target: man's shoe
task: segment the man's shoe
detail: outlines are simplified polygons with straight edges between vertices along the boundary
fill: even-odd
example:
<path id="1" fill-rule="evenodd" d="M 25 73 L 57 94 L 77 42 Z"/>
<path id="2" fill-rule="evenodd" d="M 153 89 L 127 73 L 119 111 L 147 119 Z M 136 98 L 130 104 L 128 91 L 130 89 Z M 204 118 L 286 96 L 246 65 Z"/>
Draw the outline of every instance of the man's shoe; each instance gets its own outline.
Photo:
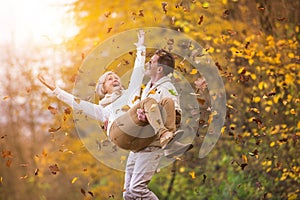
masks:
<path id="1" fill-rule="evenodd" d="M 172 144 L 167 146 L 164 150 L 164 155 L 168 158 L 172 158 L 176 156 L 180 156 L 186 152 L 192 149 L 193 147 L 194 146 L 190 143 L 186 144 L 183 144 L 177 141 L 174 141 Z"/>

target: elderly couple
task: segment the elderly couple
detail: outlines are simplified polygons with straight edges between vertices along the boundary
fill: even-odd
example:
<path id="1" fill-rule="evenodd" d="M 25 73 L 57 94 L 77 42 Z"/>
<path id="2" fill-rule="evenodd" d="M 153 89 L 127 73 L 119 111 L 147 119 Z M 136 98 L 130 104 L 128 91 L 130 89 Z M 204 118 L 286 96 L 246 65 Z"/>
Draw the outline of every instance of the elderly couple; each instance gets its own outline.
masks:
<path id="1" fill-rule="evenodd" d="M 168 52 L 164 50 L 157 50 L 150 60 L 145 64 L 146 49 L 144 45 L 144 33 L 141 29 L 138 33 L 137 51 L 135 62 L 129 85 L 127 89 L 123 88 L 119 77 L 116 73 L 109 71 L 103 74 L 99 79 L 96 89 L 96 94 L 100 96 L 100 101 L 98 105 L 85 101 L 74 101 L 73 95 L 46 81 L 43 76 L 39 75 L 39 80 L 46 86 L 53 91 L 57 98 L 71 106 L 74 110 L 79 110 L 93 118 L 102 122 L 107 123 L 107 133 L 110 140 L 122 149 L 130 150 L 126 165 L 124 189 L 123 196 L 125 200 L 147 199 L 151 200 L 159 198 L 147 187 L 158 166 L 160 159 L 164 156 L 169 157 L 178 156 L 192 148 L 192 144 L 182 144 L 176 140 L 182 136 L 183 132 L 175 129 L 180 126 L 181 111 L 179 101 L 178 94 L 168 75 L 173 72 L 175 64 L 174 57 Z M 150 80 L 142 92 L 140 91 L 144 75 L 149 76 Z M 128 111 L 121 109 L 125 105 L 131 106 Z M 133 101 L 136 96 L 140 97 L 138 101 Z"/>

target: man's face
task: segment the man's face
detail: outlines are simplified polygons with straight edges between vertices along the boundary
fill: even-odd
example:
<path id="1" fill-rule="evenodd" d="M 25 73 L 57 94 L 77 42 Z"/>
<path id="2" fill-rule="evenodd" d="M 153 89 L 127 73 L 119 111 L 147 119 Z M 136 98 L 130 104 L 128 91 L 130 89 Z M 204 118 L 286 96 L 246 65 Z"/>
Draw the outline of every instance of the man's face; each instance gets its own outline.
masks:
<path id="1" fill-rule="evenodd" d="M 146 63 L 145 75 L 151 77 L 155 76 L 158 72 L 158 62 L 157 62 L 159 58 L 159 56 L 155 54 L 154 54 L 149 61 L 149 62 Z"/>

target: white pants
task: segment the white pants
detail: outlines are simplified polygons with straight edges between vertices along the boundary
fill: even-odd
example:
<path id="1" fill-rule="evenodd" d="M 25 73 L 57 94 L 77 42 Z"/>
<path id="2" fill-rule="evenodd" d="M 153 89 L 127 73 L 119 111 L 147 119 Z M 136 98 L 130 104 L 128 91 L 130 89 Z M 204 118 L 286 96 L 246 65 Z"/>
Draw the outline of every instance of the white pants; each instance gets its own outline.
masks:
<path id="1" fill-rule="evenodd" d="M 159 162 L 163 155 L 163 151 L 158 147 L 146 147 L 145 149 L 138 152 L 130 152 L 127 161 L 125 175 L 125 179 L 123 197 L 126 200 L 158 200 L 158 198 L 153 192 L 149 190 L 148 185 L 158 166 Z"/>

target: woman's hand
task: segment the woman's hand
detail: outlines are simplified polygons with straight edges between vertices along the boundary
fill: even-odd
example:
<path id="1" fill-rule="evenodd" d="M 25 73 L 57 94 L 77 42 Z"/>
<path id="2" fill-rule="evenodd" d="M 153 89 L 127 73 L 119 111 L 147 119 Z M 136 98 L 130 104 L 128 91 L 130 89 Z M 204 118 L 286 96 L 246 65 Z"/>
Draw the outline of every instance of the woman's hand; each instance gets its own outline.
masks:
<path id="1" fill-rule="evenodd" d="M 144 44 L 144 40 L 145 32 L 143 30 L 139 30 L 138 35 L 138 42 L 134 44 L 137 46 L 140 46 Z"/>
<path id="2" fill-rule="evenodd" d="M 53 91 L 56 87 L 55 85 L 47 82 L 44 77 L 40 74 L 38 74 L 38 78 L 40 81 L 42 83 L 51 90 Z"/>

